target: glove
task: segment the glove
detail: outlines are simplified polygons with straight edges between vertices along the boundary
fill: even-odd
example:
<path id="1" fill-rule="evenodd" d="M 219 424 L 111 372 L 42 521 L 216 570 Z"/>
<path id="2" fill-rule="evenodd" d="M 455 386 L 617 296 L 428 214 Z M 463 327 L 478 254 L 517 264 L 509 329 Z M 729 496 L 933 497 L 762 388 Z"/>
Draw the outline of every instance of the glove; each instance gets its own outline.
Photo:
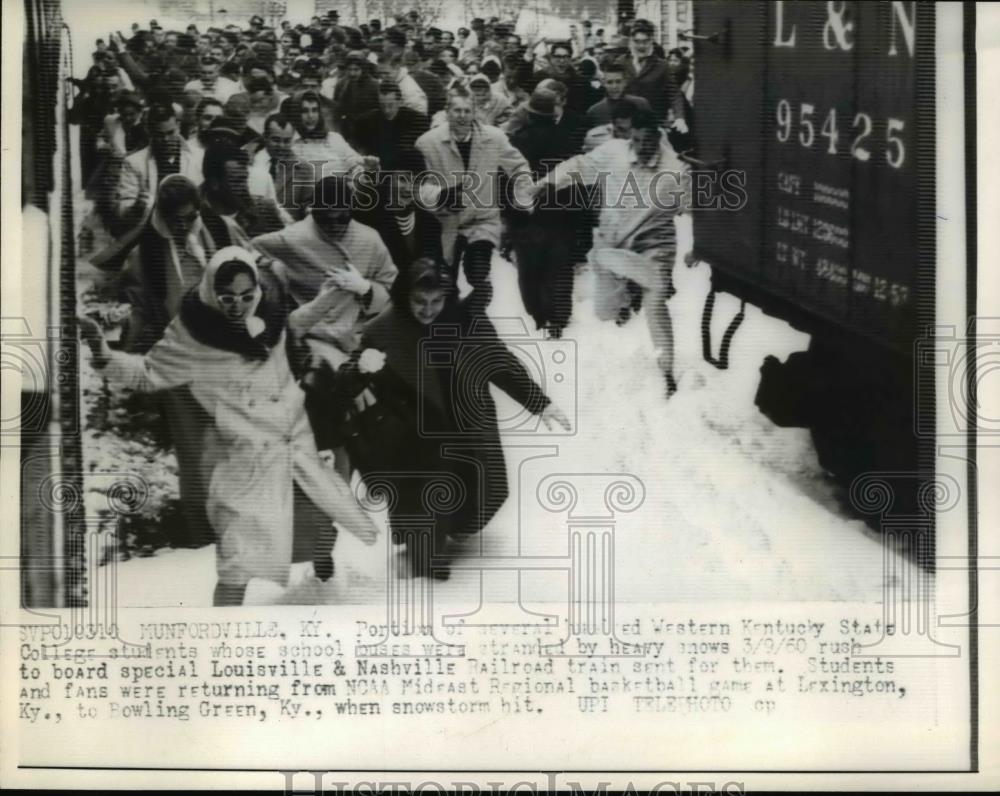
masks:
<path id="1" fill-rule="evenodd" d="M 439 209 L 445 209 L 456 212 L 462 209 L 464 205 L 462 194 L 460 186 L 456 185 L 443 191 L 440 195 L 438 206 Z"/>

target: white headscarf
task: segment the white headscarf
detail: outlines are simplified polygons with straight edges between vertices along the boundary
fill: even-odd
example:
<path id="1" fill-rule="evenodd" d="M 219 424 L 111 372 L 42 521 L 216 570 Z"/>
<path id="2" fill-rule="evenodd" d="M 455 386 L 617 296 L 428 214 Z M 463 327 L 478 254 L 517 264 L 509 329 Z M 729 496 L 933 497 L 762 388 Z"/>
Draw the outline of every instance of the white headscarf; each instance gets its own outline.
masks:
<path id="1" fill-rule="evenodd" d="M 255 338 L 264 332 L 266 327 L 265 321 L 256 315 L 256 310 L 262 300 L 263 292 L 260 283 L 260 276 L 255 255 L 240 246 L 227 246 L 217 251 L 210 259 L 205 269 L 199 288 L 199 298 L 205 305 L 218 310 L 224 314 L 224 308 L 219 301 L 215 289 L 215 277 L 220 267 L 227 262 L 238 261 L 245 264 L 252 270 L 255 283 L 253 300 L 244 320 L 250 338 Z"/>

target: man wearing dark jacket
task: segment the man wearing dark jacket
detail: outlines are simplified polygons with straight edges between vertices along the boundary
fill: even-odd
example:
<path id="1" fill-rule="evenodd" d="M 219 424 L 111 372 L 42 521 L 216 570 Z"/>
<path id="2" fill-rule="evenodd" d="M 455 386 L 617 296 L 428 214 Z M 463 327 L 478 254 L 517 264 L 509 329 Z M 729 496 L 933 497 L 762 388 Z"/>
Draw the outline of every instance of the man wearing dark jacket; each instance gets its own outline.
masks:
<path id="1" fill-rule="evenodd" d="M 415 191 L 414 178 L 425 170 L 424 159 L 414 148 L 402 152 L 395 160 L 393 171 L 383 171 L 371 197 L 376 200 L 374 207 L 357 208 L 353 213 L 355 219 L 377 230 L 389 253 L 392 261 L 402 274 L 414 261 L 422 257 L 429 257 L 440 262 L 442 255 L 440 224 L 433 214 L 418 206 L 414 200 Z"/>
<path id="2" fill-rule="evenodd" d="M 413 150 L 416 140 L 430 128 L 427 117 L 409 108 L 402 106 L 402 95 L 398 84 L 393 81 L 382 81 L 379 88 L 378 108 L 360 115 L 355 122 L 353 146 L 362 154 L 377 156 L 380 160 L 380 168 L 384 171 L 393 171 L 395 162 L 403 152 Z"/>
<path id="3" fill-rule="evenodd" d="M 447 103 L 447 92 L 445 84 L 439 77 L 430 70 L 431 57 L 426 46 L 420 42 L 415 42 L 412 51 L 407 57 L 409 74 L 414 80 L 427 97 L 428 107 L 427 116 L 432 119 L 434 114 L 444 109 Z"/>
<path id="4" fill-rule="evenodd" d="M 631 43 L 631 57 L 626 62 L 627 75 L 626 94 L 641 97 L 648 101 L 658 122 L 662 125 L 668 124 L 670 111 L 683 115 L 683 106 L 678 107 L 679 93 L 676 81 L 666 60 L 654 54 L 653 50 L 655 33 L 655 27 L 646 19 L 636 19 L 632 26 Z"/>
<path id="5" fill-rule="evenodd" d="M 118 75 L 100 67 L 92 67 L 85 81 L 77 81 L 82 91 L 76 97 L 68 115 L 68 122 L 80 125 L 80 155 L 82 183 L 86 184 L 94 173 L 100 162 L 100 154 L 98 150 L 98 137 L 103 129 L 105 118 L 114 111 L 115 95 L 120 88 Z"/>
<path id="6" fill-rule="evenodd" d="M 202 220 L 212 239 L 217 250 L 232 244 L 251 249 L 250 238 L 280 230 L 292 222 L 291 217 L 271 199 L 252 195 L 248 187 L 249 157 L 246 151 L 226 143 L 218 143 L 209 145 L 204 157 L 203 170 L 205 180 L 202 190 Z"/>
<path id="7" fill-rule="evenodd" d="M 572 187 L 558 192 L 552 190 L 540 196 L 536 209 L 530 214 L 515 212 L 510 215 L 510 230 L 517 262 L 522 301 L 538 328 L 544 328 L 551 337 L 560 337 L 570 318 L 572 306 L 574 245 L 583 215 L 575 205 Z M 554 164 L 566 160 L 580 152 L 579 140 L 575 130 L 561 129 L 555 122 L 557 96 L 553 90 L 538 87 L 527 102 L 528 123 L 511 137 L 511 142 L 525 156 L 536 179 L 543 178 Z"/>
<path id="8" fill-rule="evenodd" d="M 548 78 L 558 81 L 566 87 L 566 96 L 565 107 L 572 112 L 579 114 L 585 113 L 590 105 L 590 95 L 588 83 L 571 64 L 572 46 L 566 42 L 561 42 L 552 45 L 549 60 L 550 66 L 536 75 L 542 79 Z"/>
<path id="9" fill-rule="evenodd" d="M 537 83 L 535 88 L 550 91 L 555 94 L 555 107 L 553 119 L 554 124 L 560 135 L 573 137 L 577 146 L 581 147 L 587 131 L 585 117 L 581 114 L 574 111 L 568 107 L 568 90 L 566 85 L 557 80 L 546 78 Z M 515 109 L 509 120 L 500 127 L 511 137 L 529 122 L 530 117 L 526 103 Z"/>
<path id="10" fill-rule="evenodd" d="M 372 66 L 361 51 L 350 51 L 346 58 L 344 76 L 338 80 L 334 92 L 335 128 L 349 141 L 355 140 L 353 127 L 358 117 L 378 105 L 379 83 L 371 74 Z"/>
<path id="11" fill-rule="evenodd" d="M 613 115 L 617 106 L 624 101 L 641 110 L 651 110 L 649 102 L 643 97 L 627 94 L 625 88 L 629 73 L 624 60 L 615 58 L 606 60 L 602 67 L 603 80 L 606 93 L 606 97 L 592 105 L 586 112 L 587 130 L 613 122 Z"/>

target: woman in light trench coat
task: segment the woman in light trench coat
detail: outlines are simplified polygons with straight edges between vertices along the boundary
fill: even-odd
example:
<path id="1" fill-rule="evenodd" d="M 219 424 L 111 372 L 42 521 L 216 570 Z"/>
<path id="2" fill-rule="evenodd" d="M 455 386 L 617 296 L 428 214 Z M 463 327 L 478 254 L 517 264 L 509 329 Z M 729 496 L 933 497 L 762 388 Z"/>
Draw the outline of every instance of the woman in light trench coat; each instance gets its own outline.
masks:
<path id="1" fill-rule="evenodd" d="M 304 394 L 292 374 L 286 352 L 286 334 L 301 335 L 325 315 L 338 291 L 325 286 L 314 300 L 287 314 L 284 290 L 268 269 L 258 268 L 254 254 L 232 245 L 219 250 L 210 260 L 200 284 L 185 296 L 179 315 L 170 323 L 162 339 L 143 356 L 110 350 L 95 322 L 80 318 L 81 334 L 92 350 L 94 365 L 116 384 L 148 393 L 188 384 L 194 397 L 214 420 L 220 441 L 219 457 L 209 484 L 207 512 L 218 539 L 215 605 L 241 604 L 249 579 L 259 577 L 286 585 L 292 558 L 293 536 L 293 485 L 297 485 L 321 511 L 368 544 L 374 543 L 377 531 L 346 483 L 320 461 L 304 408 Z"/>

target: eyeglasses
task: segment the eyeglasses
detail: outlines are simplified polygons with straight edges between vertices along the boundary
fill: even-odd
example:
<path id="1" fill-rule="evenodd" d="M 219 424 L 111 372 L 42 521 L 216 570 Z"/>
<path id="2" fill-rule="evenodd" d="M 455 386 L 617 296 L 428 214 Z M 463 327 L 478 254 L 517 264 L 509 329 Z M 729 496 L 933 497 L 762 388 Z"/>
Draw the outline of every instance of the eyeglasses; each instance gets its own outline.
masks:
<path id="1" fill-rule="evenodd" d="M 199 218 L 199 211 L 195 210 L 190 213 L 175 216 L 175 220 L 186 223 L 192 223 Z"/>
<path id="2" fill-rule="evenodd" d="M 217 299 L 221 305 L 228 307 L 240 304 L 247 305 L 253 302 L 255 294 L 255 290 L 238 294 L 225 293 L 217 295 Z"/>

